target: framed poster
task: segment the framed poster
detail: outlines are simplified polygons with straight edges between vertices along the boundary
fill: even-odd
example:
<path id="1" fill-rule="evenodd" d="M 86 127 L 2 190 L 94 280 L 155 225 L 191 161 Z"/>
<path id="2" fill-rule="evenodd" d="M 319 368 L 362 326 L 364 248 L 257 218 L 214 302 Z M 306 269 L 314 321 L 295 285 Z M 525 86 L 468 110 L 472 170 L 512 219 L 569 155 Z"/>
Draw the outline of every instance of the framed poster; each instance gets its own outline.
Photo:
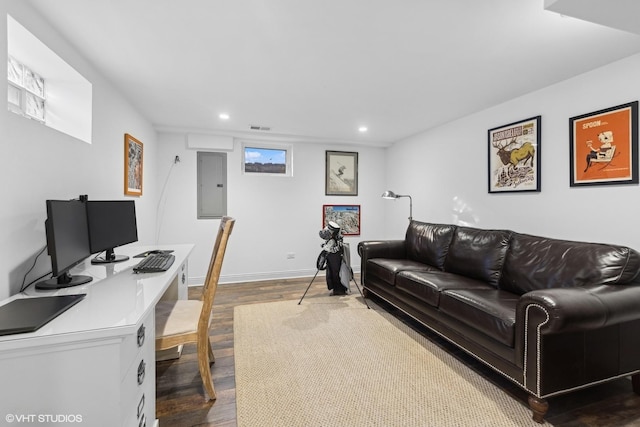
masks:
<path id="1" fill-rule="evenodd" d="M 129 134 L 125 134 L 124 139 L 124 161 L 125 165 L 124 172 L 124 191 L 125 195 L 140 196 L 142 195 L 143 185 L 143 143 L 138 140 Z"/>
<path id="2" fill-rule="evenodd" d="M 333 221 L 340 225 L 343 235 L 360 235 L 360 205 L 323 205 L 323 223 L 322 228 L 326 227 L 330 221 Z"/>
<path id="3" fill-rule="evenodd" d="M 488 130 L 488 193 L 513 192 L 522 192 L 526 191 L 539 192 L 541 187 L 540 179 L 541 115 Z"/>
<path id="4" fill-rule="evenodd" d="M 638 101 L 633 102 L 570 118 L 570 186 L 621 184 L 638 184 Z"/>
<path id="5" fill-rule="evenodd" d="M 325 168 L 325 195 L 339 195 L 356 196 L 358 193 L 358 152 L 326 151 Z"/>

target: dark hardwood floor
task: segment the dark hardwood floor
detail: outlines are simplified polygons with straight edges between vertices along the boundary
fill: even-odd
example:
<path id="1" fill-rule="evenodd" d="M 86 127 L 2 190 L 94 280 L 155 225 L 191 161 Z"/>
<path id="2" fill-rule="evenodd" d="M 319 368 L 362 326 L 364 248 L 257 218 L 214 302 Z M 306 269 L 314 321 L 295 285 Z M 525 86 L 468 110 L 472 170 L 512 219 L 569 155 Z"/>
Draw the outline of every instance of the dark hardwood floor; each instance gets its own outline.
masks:
<path id="1" fill-rule="evenodd" d="M 233 310 L 236 305 L 286 300 L 296 303 L 302 296 L 310 281 L 311 277 L 305 278 L 229 284 L 223 284 L 219 286 L 214 305 L 211 335 L 216 362 L 212 366 L 213 379 L 217 395 L 215 403 L 205 401 L 197 363 L 195 345 L 185 346 L 181 359 L 156 363 L 157 392 L 157 416 L 162 427 L 221 426 L 236 426 L 234 359 Z M 608 383 L 549 399 L 550 408 L 546 420 L 555 426 L 570 427 L 603 426 L 640 426 L 640 397 L 632 392 L 631 383 L 628 379 L 620 379 Z M 454 354 L 462 361 L 527 406 L 527 395 L 521 389 L 418 324 L 392 307 L 376 301 L 416 330 Z M 328 295 L 324 277 L 317 276 L 304 299 L 316 295 Z M 188 290 L 191 299 L 199 298 L 200 287 L 193 287 Z"/>

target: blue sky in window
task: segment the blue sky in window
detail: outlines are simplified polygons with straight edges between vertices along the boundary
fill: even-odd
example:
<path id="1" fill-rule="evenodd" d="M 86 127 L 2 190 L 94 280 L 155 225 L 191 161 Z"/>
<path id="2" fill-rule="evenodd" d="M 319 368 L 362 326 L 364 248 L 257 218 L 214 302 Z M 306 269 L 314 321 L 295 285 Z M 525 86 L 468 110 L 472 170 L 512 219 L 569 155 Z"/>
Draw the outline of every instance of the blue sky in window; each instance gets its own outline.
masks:
<path id="1" fill-rule="evenodd" d="M 245 147 L 245 163 L 261 163 L 286 164 L 286 150 L 282 149 L 267 149 L 261 148 Z"/>

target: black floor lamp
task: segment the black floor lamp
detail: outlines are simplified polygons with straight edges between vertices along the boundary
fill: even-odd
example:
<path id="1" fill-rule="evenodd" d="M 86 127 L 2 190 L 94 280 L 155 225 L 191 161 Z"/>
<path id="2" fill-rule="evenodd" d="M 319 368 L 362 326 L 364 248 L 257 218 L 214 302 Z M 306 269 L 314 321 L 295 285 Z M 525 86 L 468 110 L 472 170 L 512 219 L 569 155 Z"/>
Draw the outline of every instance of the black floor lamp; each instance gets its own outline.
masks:
<path id="1" fill-rule="evenodd" d="M 382 198 L 387 199 L 392 199 L 394 200 L 400 198 L 405 197 L 409 198 L 410 202 L 410 210 L 409 221 L 412 221 L 412 199 L 410 195 L 403 195 L 394 193 L 393 191 L 387 190 L 382 194 Z"/>

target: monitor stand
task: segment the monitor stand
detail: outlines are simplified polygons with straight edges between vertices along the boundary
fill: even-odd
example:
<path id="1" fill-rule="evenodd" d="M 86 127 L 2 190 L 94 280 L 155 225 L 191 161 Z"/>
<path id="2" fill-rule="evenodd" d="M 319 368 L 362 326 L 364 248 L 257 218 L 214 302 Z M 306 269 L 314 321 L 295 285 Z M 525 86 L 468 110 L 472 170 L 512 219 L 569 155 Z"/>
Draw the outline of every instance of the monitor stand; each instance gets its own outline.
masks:
<path id="1" fill-rule="evenodd" d="M 71 287 L 81 285 L 92 281 L 93 277 L 84 275 L 77 275 L 73 276 L 66 272 L 59 276 L 46 280 L 40 282 L 35 285 L 36 289 L 47 290 L 57 289 Z"/>
<path id="2" fill-rule="evenodd" d="M 104 257 L 97 257 L 92 258 L 91 263 L 94 264 L 102 264 L 115 263 L 125 261 L 129 259 L 129 256 L 123 255 L 117 255 L 114 253 L 114 249 L 107 249 L 105 253 Z"/>

